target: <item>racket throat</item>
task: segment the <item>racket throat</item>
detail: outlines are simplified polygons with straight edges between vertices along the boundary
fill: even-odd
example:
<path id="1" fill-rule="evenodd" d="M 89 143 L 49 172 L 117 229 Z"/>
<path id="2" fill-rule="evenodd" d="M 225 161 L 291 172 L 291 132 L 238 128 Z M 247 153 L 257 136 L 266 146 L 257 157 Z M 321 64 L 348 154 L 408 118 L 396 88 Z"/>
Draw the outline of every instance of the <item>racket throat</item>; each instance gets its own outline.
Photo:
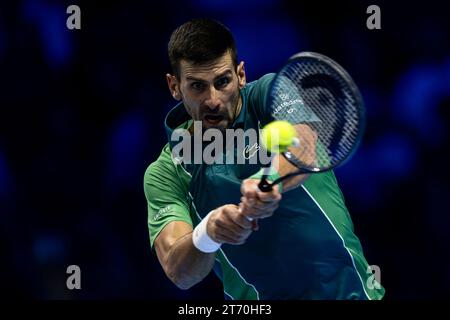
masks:
<path id="1" fill-rule="evenodd" d="M 272 182 L 269 182 L 265 176 L 262 177 L 258 187 L 262 192 L 268 192 L 272 190 L 273 186 L 278 184 L 288 179 L 296 176 L 301 174 L 305 174 L 309 172 L 305 170 L 298 170 L 298 171 L 290 173 L 277 179 Z"/>
<path id="2" fill-rule="evenodd" d="M 274 184 L 271 184 L 267 179 L 270 175 L 272 171 L 272 164 L 274 157 L 275 159 L 275 154 L 271 154 L 271 156 L 269 164 L 263 167 L 262 170 L 263 170 L 262 175 L 260 181 L 259 185 L 258 183 L 258 188 L 263 192 L 270 192 L 272 189 Z"/>

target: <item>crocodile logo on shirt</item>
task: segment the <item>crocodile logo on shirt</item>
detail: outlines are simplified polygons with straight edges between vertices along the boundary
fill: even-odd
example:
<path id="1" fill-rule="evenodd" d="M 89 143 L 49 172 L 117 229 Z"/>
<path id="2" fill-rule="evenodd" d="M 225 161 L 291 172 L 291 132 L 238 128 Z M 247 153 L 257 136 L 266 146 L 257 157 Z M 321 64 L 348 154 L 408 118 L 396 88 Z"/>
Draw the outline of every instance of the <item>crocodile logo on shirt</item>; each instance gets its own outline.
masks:
<path id="1" fill-rule="evenodd" d="M 155 222 L 157 220 L 162 216 L 167 213 L 171 210 L 171 206 L 169 205 L 165 207 L 160 209 L 154 217 Z"/>
<path id="2" fill-rule="evenodd" d="M 244 150 L 243 151 L 243 155 L 244 159 L 248 159 L 247 160 L 251 158 L 257 153 L 260 148 L 260 147 L 257 142 L 251 146 L 249 145 L 245 146 Z"/>

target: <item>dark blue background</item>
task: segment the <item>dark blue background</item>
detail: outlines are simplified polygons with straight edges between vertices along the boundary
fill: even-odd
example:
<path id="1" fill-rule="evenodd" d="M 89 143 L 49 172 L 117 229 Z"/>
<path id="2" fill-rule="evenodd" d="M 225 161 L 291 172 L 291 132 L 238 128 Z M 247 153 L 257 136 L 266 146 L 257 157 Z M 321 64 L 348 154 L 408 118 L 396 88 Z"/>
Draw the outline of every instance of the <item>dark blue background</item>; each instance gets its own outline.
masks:
<path id="1" fill-rule="evenodd" d="M 162 119 L 174 103 L 166 87 L 165 74 L 170 71 L 166 51 L 168 39 L 173 29 L 192 17 L 214 17 L 229 26 L 237 41 L 239 60 L 245 60 L 248 80 L 253 80 L 268 72 L 276 72 L 288 57 L 299 51 L 316 51 L 330 56 L 347 69 L 359 86 L 365 99 L 368 117 L 367 130 L 361 147 L 352 160 L 336 172 L 369 263 L 379 265 L 387 299 L 450 298 L 449 233 L 449 166 L 450 76 L 450 23 L 444 2 L 428 1 L 418 4 L 407 1 L 388 3 L 377 1 L 338 1 L 334 2 L 257 0 L 247 1 L 202 1 L 116 2 L 25 0 L 0 2 L 0 254 L 1 296 L 13 298 L 87 299 L 97 298 L 220 299 L 222 295 L 219 281 L 212 275 L 189 291 L 178 290 L 165 276 L 155 256 L 150 252 L 142 180 L 145 169 L 158 155 L 165 142 Z M 82 290 L 73 292 L 66 289 L 66 267 L 72 264 L 80 265 L 82 273 Z M 68 30 L 66 9 L 71 3 L 81 6 L 81 30 Z M 381 30 L 368 30 L 366 9 L 372 3 L 381 7 Z"/>

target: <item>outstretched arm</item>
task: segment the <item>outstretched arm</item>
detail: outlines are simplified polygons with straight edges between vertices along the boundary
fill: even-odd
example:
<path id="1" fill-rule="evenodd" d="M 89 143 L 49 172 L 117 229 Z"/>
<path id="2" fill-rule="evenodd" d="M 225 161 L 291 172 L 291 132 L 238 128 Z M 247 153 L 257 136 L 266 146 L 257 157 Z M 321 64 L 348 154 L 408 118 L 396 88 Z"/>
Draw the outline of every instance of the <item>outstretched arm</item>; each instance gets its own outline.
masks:
<path id="1" fill-rule="evenodd" d="M 216 254 L 215 252 L 209 253 L 203 252 L 194 245 L 193 234 L 197 229 L 193 230 L 191 225 L 182 221 L 172 221 L 162 230 L 155 240 L 155 247 L 158 258 L 167 276 L 181 289 L 188 289 L 199 282 L 207 276 L 213 267 Z M 239 245 L 244 243 L 252 231 L 253 224 L 240 213 L 239 208 L 235 205 L 225 205 L 216 209 L 209 215 L 205 219 L 206 226 L 203 231 L 206 232 L 209 239 L 218 244 L 226 243 L 234 245 Z"/>
<path id="2" fill-rule="evenodd" d="M 192 237 L 193 227 L 187 223 L 182 221 L 172 221 L 163 229 L 155 240 L 155 249 L 159 260 L 166 274 L 173 283 L 181 289 L 188 289 L 203 279 L 211 270 L 213 266 L 216 253 L 204 253 L 200 251 L 193 245 Z"/>

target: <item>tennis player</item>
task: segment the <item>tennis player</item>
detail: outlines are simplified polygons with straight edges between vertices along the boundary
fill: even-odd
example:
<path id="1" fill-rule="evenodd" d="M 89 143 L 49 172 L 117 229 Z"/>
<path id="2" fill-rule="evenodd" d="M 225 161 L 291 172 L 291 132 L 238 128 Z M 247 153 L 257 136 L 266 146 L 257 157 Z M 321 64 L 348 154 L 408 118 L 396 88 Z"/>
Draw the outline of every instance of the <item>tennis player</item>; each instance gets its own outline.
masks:
<path id="1" fill-rule="evenodd" d="M 191 163 L 174 157 L 173 150 L 179 142 L 171 139 L 175 130 L 183 129 L 193 135 L 196 121 L 201 121 L 201 130 L 214 129 L 224 132 L 228 129 L 257 130 L 270 121 L 271 116 L 266 107 L 266 100 L 273 74 L 268 74 L 255 81 L 247 83 L 243 61 L 238 63 L 235 42 L 229 30 L 219 22 L 208 19 L 194 19 L 178 27 L 171 35 L 168 52 L 173 74 L 166 74 L 169 91 L 179 103 L 166 115 L 165 128 L 169 140 L 157 160 L 147 168 L 144 178 L 144 190 L 148 205 L 148 224 L 151 247 L 155 252 L 168 278 L 181 289 L 188 289 L 206 277 L 212 269 L 222 281 L 225 299 L 382 299 L 385 290 L 367 270 L 369 269 L 359 240 L 354 233 L 353 225 L 333 171 L 293 177 L 274 187 L 272 191 L 263 193 L 257 189 L 261 173 L 259 164 L 213 163 Z M 297 169 L 279 156 L 271 180 Z M 246 145 L 247 156 L 255 153 L 250 150 L 256 145 Z M 235 153 L 243 152 L 234 148 Z"/>

